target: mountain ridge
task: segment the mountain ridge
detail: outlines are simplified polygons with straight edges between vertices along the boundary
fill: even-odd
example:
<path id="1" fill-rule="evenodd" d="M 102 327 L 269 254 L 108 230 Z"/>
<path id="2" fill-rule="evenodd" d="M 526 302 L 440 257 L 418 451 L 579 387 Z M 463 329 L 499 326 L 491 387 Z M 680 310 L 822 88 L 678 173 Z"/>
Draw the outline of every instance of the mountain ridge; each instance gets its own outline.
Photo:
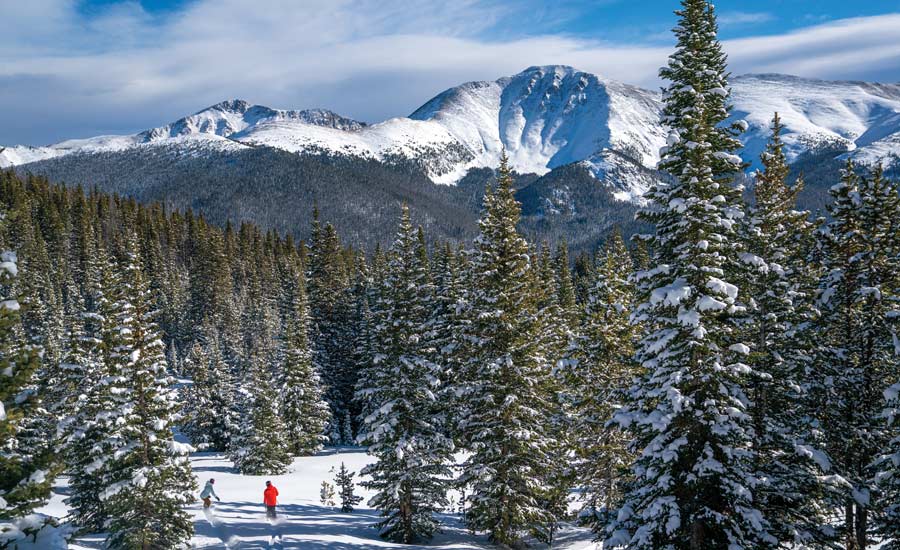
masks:
<path id="1" fill-rule="evenodd" d="M 470 169 L 495 167 L 505 149 L 516 172 L 541 175 L 566 164 L 583 163 L 600 183 L 612 189 L 619 200 L 636 201 L 653 181 L 646 172 L 654 169 L 667 132 L 659 123 L 661 94 L 563 65 L 532 66 L 517 74 L 490 81 L 472 81 L 447 89 L 427 101 L 409 115 L 368 125 L 325 109 L 279 110 L 238 99 L 223 101 L 163 126 L 130 135 L 69 140 L 45 147 L 13 146 L 0 150 L 0 167 L 25 165 L 74 153 L 113 152 L 142 147 L 182 147 L 201 155 L 205 146 L 213 150 L 266 146 L 296 153 L 344 155 L 390 163 L 416 165 L 433 183 L 456 184 Z M 768 139 L 770 117 L 777 109 L 785 126 L 784 139 L 789 160 L 819 149 L 834 150 L 837 155 L 871 165 L 880 162 L 900 165 L 900 84 L 824 80 L 769 73 L 736 76 L 731 80 L 733 119 L 745 119 L 750 127 L 744 135 L 743 157 L 754 169 Z"/>

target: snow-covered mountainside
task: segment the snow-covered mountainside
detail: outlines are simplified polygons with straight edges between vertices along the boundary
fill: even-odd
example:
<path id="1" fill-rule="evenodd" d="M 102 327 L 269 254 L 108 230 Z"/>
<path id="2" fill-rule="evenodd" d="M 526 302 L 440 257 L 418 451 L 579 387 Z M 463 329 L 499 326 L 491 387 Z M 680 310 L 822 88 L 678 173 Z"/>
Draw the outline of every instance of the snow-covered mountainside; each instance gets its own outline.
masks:
<path id="1" fill-rule="evenodd" d="M 204 144 L 217 151 L 223 148 L 244 147 L 233 139 L 242 132 L 267 122 L 288 121 L 300 123 L 307 126 L 328 128 L 349 132 L 364 128 L 365 124 L 322 109 L 296 111 L 288 110 L 277 110 L 262 106 L 254 105 L 242 100 L 231 100 L 217 104 L 167 125 L 131 135 L 115 135 L 69 140 L 45 147 L 14 146 L 0 149 L 0 167 L 25 164 L 77 152 L 110 152 L 136 147 L 157 145 L 174 146 L 184 145 L 188 149 L 196 150 Z"/>
<path id="2" fill-rule="evenodd" d="M 665 143 L 665 134 L 658 123 L 660 106 L 657 94 L 565 66 L 530 67 L 519 74 L 492 82 L 471 82 L 446 91 L 429 101 L 410 116 L 414 119 L 433 122 L 443 127 L 473 154 L 472 166 L 496 166 L 502 149 L 506 149 L 512 166 L 518 171 L 542 174 L 556 167 L 587 159 L 606 149 L 618 150 L 648 167 L 656 164 L 659 148 Z"/>
<path id="3" fill-rule="evenodd" d="M 743 136 L 745 160 L 755 163 L 765 146 L 773 113 L 778 112 L 785 127 L 784 139 L 789 161 L 805 152 L 819 148 L 844 150 L 853 160 L 870 165 L 878 163 L 897 164 L 900 153 L 900 84 L 881 84 L 861 82 L 827 81 L 780 75 L 743 75 L 732 80 L 733 102 L 733 117 L 745 119 L 749 124 L 749 131 Z"/>
<path id="4" fill-rule="evenodd" d="M 202 154 L 203 148 L 266 146 L 293 152 L 327 153 L 367 158 L 392 163 L 416 164 L 435 183 L 455 183 L 473 168 L 497 166 L 502 149 L 507 151 L 512 167 L 519 172 L 543 174 L 563 165 L 580 162 L 599 180 L 612 187 L 619 200 L 636 200 L 654 180 L 653 172 L 666 132 L 658 122 L 661 105 L 660 94 L 562 66 L 531 67 L 516 75 L 492 81 L 466 83 L 437 95 L 409 116 L 367 125 L 324 110 L 282 111 L 238 100 L 226 101 L 165 126 L 128 136 L 108 136 L 68 141 L 45 147 L 15 146 L 0 150 L 0 167 L 26 164 L 76 152 L 106 152 L 138 147 L 189 147 L 192 154 Z M 776 110 L 782 115 L 789 156 L 793 159 L 808 151 L 829 150 L 867 164 L 883 163 L 900 165 L 900 85 L 823 81 L 780 75 L 748 75 L 733 79 L 733 118 L 748 120 L 743 157 L 755 167 L 768 137 L 770 119 Z"/>

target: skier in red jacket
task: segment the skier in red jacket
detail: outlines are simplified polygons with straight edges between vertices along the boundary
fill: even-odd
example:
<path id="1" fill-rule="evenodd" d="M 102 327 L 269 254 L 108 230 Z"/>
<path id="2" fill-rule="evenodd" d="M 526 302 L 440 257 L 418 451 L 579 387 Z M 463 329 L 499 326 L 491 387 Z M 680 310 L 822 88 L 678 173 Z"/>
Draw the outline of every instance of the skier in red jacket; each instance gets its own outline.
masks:
<path id="1" fill-rule="evenodd" d="M 272 518 L 277 518 L 276 510 L 278 491 L 276 487 L 270 481 L 266 481 L 266 488 L 263 493 L 264 501 L 266 508 L 267 517 Z"/>

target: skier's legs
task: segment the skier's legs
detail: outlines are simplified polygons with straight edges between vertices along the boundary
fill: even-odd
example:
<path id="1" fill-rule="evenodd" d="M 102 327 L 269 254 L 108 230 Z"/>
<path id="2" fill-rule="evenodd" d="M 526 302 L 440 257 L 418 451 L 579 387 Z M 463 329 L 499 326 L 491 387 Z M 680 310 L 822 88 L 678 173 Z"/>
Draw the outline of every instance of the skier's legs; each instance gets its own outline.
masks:
<path id="1" fill-rule="evenodd" d="M 211 504 L 211 497 L 204 497 L 203 500 L 203 507 L 206 508 L 210 508 Z"/>

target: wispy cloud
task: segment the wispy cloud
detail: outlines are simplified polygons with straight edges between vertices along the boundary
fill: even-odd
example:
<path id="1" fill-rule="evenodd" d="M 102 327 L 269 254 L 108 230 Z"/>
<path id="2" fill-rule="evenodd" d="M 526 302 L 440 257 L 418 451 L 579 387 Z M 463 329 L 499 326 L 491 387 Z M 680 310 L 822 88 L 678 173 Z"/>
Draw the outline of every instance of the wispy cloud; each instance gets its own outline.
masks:
<path id="1" fill-rule="evenodd" d="M 564 63 L 609 77 L 645 86 L 658 86 L 657 71 L 670 51 L 669 45 L 610 43 L 563 35 L 493 37 L 491 30 L 510 13 L 506 3 L 469 0 L 438 4 L 428 0 L 257 0 L 252 10 L 241 0 L 196 0 L 177 13 L 148 14 L 134 1 L 87 16 L 77 10 L 76 0 L 31 0 L 21 3 L 3 1 L 5 32 L 0 34 L 0 102 L 4 107 L 4 124 L 0 125 L 0 143 L 46 143 L 64 138 L 115 132 L 131 132 L 156 125 L 232 96 L 278 107 L 293 108 L 321 106 L 368 121 L 407 114 L 436 93 L 467 80 L 492 79 L 517 72 L 530 65 Z M 832 22 L 781 35 L 737 40 L 725 43 L 734 73 L 772 71 L 827 78 L 861 78 L 900 81 L 900 14 Z"/>
<path id="2" fill-rule="evenodd" d="M 775 21 L 775 17 L 772 13 L 764 12 L 724 11 L 718 15 L 718 21 L 721 26 L 729 26 L 752 25 Z"/>

